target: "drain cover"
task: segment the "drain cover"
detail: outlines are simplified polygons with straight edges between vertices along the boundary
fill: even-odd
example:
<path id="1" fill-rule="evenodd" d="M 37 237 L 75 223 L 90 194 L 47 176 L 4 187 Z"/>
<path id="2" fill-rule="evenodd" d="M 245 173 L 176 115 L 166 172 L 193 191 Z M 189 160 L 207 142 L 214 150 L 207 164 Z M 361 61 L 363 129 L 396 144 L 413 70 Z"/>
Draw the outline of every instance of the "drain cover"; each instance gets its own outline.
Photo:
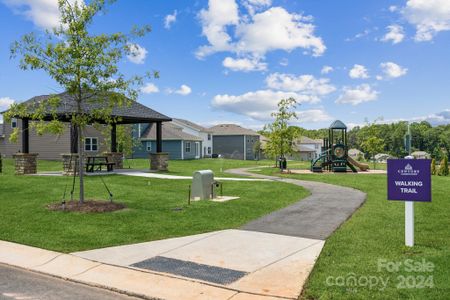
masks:
<path id="1" fill-rule="evenodd" d="M 238 280 L 239 279 L 248 274 L 248 273 L 241 271 L 213 266 L 175 259 L 159 256 L 139 262 L 131 265 L 133 267 L 178 275 L 185 277 L 196 279 L 218 284 L 226 285 Z"/>

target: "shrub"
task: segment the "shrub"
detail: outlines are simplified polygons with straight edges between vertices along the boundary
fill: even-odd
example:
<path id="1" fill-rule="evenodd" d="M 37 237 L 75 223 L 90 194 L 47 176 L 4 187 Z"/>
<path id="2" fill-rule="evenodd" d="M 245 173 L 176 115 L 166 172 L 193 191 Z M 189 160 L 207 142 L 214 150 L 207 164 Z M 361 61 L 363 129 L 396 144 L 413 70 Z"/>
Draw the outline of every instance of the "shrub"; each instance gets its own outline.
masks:
<path id="1" fill-rule="evenodd" d="M 448 157 L 446 156 L 445 155 L 441 163 L 440 168 L 440 172 L 442 176 L 448 176 L 449 174 Z"/>
<path id="2" fill-rule="evenodd" d="M 431 164 L 431 173 L 432 175 L 436 175 L 437 171 L 436 173 L 436 162 L 435 158 L 433 158 Z"/>

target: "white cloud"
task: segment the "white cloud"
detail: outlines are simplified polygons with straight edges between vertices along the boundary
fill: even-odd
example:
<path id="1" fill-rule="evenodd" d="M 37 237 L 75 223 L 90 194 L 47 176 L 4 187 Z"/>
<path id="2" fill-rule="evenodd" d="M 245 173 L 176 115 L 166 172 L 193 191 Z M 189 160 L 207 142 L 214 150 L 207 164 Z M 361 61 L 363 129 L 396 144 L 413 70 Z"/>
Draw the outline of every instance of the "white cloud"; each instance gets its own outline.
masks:
<path id="1" fill-rule="evenodd" d="M 358 33 L 354 36 L 350 38 L 346 38 L 345 41 L 349 42 L 354 41 L 358 39 L 360 39 L 367 36 L 371 33 L 371 30 L 369 29 L 365 29 L 365 30 L 359 33 Z"/>
<path id="2" fill-rule="evenodd" d="M 14 13 L 25 16 L 28 20 L 32 21 L 35 25 L 44 29 L 51 29 L 60 25 L 60 15 L 58 7 L 58 0 L 3 0 L 3 2 L 14 11 Z M 74 4 L 76 0 L 69 0 L 69 3 Z M 84 4 L 83 0 L 77 2 Z"/>
<path id="3" fill-rule="evenodd" d="M 130 54 L 127 55 L 127 57 L 132 63 L 139 64 L 144 64 L 148 51 L 143 47 L 138 44 L 129 44 L 130 50 Z"/>
<path id="4" fill-rule="evenodd" d="M 416 28 L 415 40 L 420 42 L 425 41 L 429 41 L 433 39 L 435 35 L 442 31 L 446 31 L 450 30 L 450 1 L 446 0 L 408 0 L 405 7 L 401 11 L 410 24 L 414 25 Z"/>
<path id="5" fill-rule="evenodd" d="M 334 69 L 334 68 L 330 66 L 326 66 L 328 65 L 324 66 L 323 67 L 321 70 L 321 74 L 327 74 L 335 70 Z"/>
<path id="6" fill-rule="evenodd" d="M 394 12 L 398 11 L 398 7 L 394 5 L 390 5 L 392 6 L 388 6 L 390 7 L 388 8 L 390 12 Z"/>
<path id="7" fill-rule="evenodd" d="M 189 95 L 192 91 L 192 90 L 188 85 L 182 84 L 180 88 L 177 90 L 173 91 L 169 90 L 169 93 L 173 93 L 178 94 L 184 96 Z"/>
<path id="8" fill-rule="evenodd" d="M 281 7 L 273 7 L 261 13 L 255 14 L 252 18 L 252 22 L 245 23 L 241 23 L 236 30 L 236 34 L 239 39 L 237 46 L 237 50 L 255 53 L 263 55 L 267 52 L 275 50 L 280 50 L 291 51 L 297 48 L 301 48 L 311 50 L 314 56 L 319 56 L 323 54 L 326 48 L 321 38 L 315 36 L 314 31 L 315 27 L 310 23 L 306 23 L 311 19 L 298 14 L 291 14 Z"/>
<path id="9" fill-rule="evenodd" d="M 380 66 L 382 70 L 385 75 L 385 78 L 389 79 L 396 78 L 406 75 L 406 74 L 408 70 L 407 68 L 404 68 L 395 63 L 391 62 L 384 62 L 386 63 L 381 63 Z M 377 75 L 377 79 L 381 80 L 384 77 L 378 76 Z"/>
<path id="10" fill-rule="evenodd" d="M 319 101 L 321 96 L 327 95 L 335 91 L 337 89 L 329 83 L 329 79 L 323 78 L 317 79 L 311 75 L 301 75 L 297 76 L 292 74 L 285 74 L 275 73 L 269 75 L 266 79 L 266 83 L 269 88 L 289 92 L 294 92 L 299 93 L 305 96 L 310 96 L 312 100 Z"/>
<path id="11" fill-rule="evenodd" d="M 349 72 L 349 76 L 354 79 L 365 79 L 369 78 L 368 71 L 366 67 L 362 65 L 356 64 L 355 64 L 351 70 Z"/>
<path id="12" fill-rule="evenodd" d="M 296 99 L 298 103 L 314 103 L 318 101 L 306 95 L 302 95 L 298 93 L 267 90 L 257 90 L 259 91 L 245 93 L 240 95 L 230 95 L 226 94 L 222 95 L 216 95 L 212 101 L 212 107 L 225 111 L 247 116 L 255 120 L 266 121 L 271 119 L 270 114 L 277 110 L 277 105 L 280 100 L 292 97 Z"/>
<path id="13" fill-rule="evenodd" d="M 282 66 L 288 66 L 289 64 L 289 60 L 286 58 L 284 58 L 280 60 L 279 64 Z"/>
<path id="14" fill-rule="evenodd" d="M 232 49 L 230 43 L 232 39 L 227 31 L 227 27 L 231 25 L 236 25 L 239 23 L 238 6 L 234 0 L 210 0 L 209 3 L 208 9 L 202 9 L 199 14 L 199 17 L 202 24 L 202 33 L 207 39 L 210 45 L 200 47 L 196 54 L 199 59 L 215 52 L 224 51 L 228 51 Z"/>
<path id="15" fill-rule="evenodd" d="M 141 92 L 145 94 L 158 93 L 159 91 L 159 89 L 155 84 L 151 83 L 147 83 L 141 88 Z"/>
<path id="16" fill-rule="evenodd" d="M 228 52 L 235 53 L 240 57 L 247 57 L 263 59 L 267 52 L 279 50 L 291 51 L 300 48 L 304 49 L 316 56 L 322 55 L 326 48 L 321 38 L 314 34 L 315 27 L 311 22 L 311 18 L 298 14 L 292 14 L 281 7 L 275 7 L 265 8 L 272 3 L 264 0 L 254 1 L 244 2 L 253 6 L 259 3 L 262 11 L 246 16 L 239 17 L 239 8 L 235 0 L 209 0 L 208 8 L 200 11 L 199 16 L 202 26 L 202 33 L 207 39 L 209 44 L 200 47 L 195 54 L 200 59 L 217 52 Z"/>
<path id="17" fill-rule="evenodd" d="M 255 58 L 249 59 L 251 58 L 245 58 L 235 59 L 230 57 L 226 57 L 222 62 L 223 66 L 233 71 L 242 71 L 246 72 L 255 71 L 263 71 L 267 69 L 267 64 Z"/>
<path id="18" fill-rule="evenodd" d="M 357 105 L 362 103 L 376 100 L 378 96 L 379 92 L 373 90 L 369 84 L 362 84 L 355 87 L 344 87 L 343 92 L 338 98 L 335 102 L 341 104 L 346 104 Z"/>
<path id="19" fill-rule="evenodd" d="M 386 28 L 388 32 L 384 35 L 381 41 L 386 42 L 392 42 L 392 44 L 397 44 L 403 41 L 405 37 L 404 30 L 402 26 L 394 24 L 394 25 L 387 26 Z"/>
<path id="20" fill-rule="evenodd" d="M 166 15 L 164 22 L 164 26 L 166 29 L 170 29 L 173 23 L 175 23 L 177 19 L 177 11 L 176 9 L 173 13 L 173 14 Z"/>
<path id="21" fill-rule="evenodd" d="M 296 123 L 311 123 L 324 122 L 333 120 L 333 117 L 331 116 L 325 111 L 321 109 L 310 109 L 312 110 L 299 111 L 295 112 L 297 113 L 298 121 L 297 119 Z"/>
<path id="22" fill-rule="evenodd" d="M 9 109 L 10 105 L 16 102 L 15 101 L 15 100 L 9 97 L 0 97 L 0 112 Z M 0 121 L 3 121 L 3 117 L 0 113 Z"/>
<path id="23" fill-rule="evenodd" d="M 272 5 L 272 0 L 245 0 L 243 1 L 242 2 L 243 6 L 247 9 L 250 15 L 254 15 L 256 11 L 258 11 L 264 8 Z"/>

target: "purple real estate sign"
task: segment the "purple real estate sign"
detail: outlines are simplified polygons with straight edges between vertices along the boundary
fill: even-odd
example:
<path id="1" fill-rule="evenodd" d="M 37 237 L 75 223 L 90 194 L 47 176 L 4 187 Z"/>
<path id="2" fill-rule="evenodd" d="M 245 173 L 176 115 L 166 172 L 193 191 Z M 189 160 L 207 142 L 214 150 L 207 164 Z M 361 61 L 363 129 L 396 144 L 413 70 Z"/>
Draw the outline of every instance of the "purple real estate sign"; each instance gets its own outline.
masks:
<path id="1" fill-rule="evenodd" d="M 427 202 L 431 202 L 431 161 L 427 159 L 413 160 L 415 159 L 389 159 L 387 166 L 388 190 L 388 200 L 416 201 Z"/>

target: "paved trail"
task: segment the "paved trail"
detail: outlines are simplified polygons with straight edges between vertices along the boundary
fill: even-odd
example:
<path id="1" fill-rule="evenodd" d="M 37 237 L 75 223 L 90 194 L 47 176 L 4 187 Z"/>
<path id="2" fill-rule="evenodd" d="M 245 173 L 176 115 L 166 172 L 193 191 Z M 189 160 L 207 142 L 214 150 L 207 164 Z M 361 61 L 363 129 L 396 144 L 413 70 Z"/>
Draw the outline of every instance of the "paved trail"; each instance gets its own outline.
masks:
<path id="1" fill-rule="evenodd" d="M 311 195 L 296 203 L 250 222 L 240 229 L 255 231 L 325 240 L 363 204 L 366 198 L 366 194 L 358 190 L 324 183 L 269 176 L 251 173 L 248 170 L 252 168 L 242 168 L 240 169 L 232 169 L 225 171 L 232 174 L 289 183 L 304 187 L 311 192 Z"/>

